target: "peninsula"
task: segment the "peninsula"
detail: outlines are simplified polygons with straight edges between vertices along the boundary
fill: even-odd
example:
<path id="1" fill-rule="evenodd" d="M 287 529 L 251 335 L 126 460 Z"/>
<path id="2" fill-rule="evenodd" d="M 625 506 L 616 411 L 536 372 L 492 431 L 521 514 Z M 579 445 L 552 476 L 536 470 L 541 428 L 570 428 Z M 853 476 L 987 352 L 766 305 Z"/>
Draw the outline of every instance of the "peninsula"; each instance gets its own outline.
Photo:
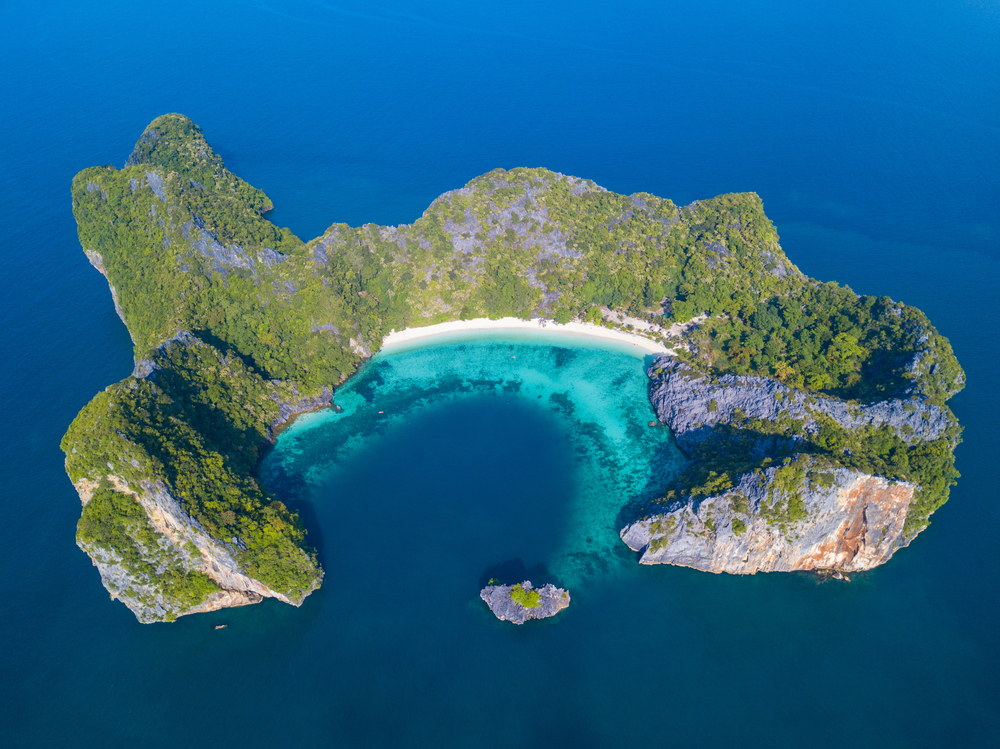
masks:
<path id="1" fill-rule="evenodd" d="M 86 168 L 72 180 L 73 209 L 83 250 L 109 283 L 112 299 L 134 342 L 135 370 L 86 404 L 62 439 L 67 471 L 83 502 L 76 541 L 98 567 L 105 587 L 145 623 L 273 598 L 298 606 L 324 578 L 299 517 L 260 485 L 256 472 L 262 448 L 295 415 L 331 404 L 336 387 L 387 341 L 413 339 L 415 328 L 509 318 L 626 336 L 660 355 L 649 371 L 651 404 L 691 461 L 658 500 L 626 508 L 622 538 L 647 563 L 669 563 L 728 573 L 805 569 L 841 574 L 881 565 L 925 528 L 957 477 L 953 455 L 961 430 L 946 402 L 965 382 L 950 346 L 919 310 L 885 297 L 859 296 L 848 288 L 807 278 L 787 259 L 757 194 L 729 194 L 681 207 L 651 194 L 615 195 L 592 182 L 542 169 L 494 170 L 439 198 L 410 226 L 335 225 L 308 243 L 263 217 L 273 206 L 265 194 L 230 172 L 189 118 L 168 113 L 149 124 L 122 169 L 109 166 Z"/>

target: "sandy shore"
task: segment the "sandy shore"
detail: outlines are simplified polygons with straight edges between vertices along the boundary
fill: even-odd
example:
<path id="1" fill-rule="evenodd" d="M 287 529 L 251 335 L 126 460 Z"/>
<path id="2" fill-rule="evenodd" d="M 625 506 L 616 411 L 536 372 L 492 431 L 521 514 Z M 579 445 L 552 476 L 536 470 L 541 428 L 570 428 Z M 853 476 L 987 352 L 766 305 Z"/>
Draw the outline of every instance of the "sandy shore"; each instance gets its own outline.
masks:
<path id="1" fill-rule="evenodd" d="M 669 351 L 664 345 L 641 336 L 586 323 L 575 322 L 560 324 L 550 321 L 532 320 L 528 321 L 510 317 L 497 320 L 482 318 L 465 321 L 456 321 L 392 332 L 384 339 L 382 349 L 389 348 L 428 337 L 449 333 L 502 330 L 530 330 L 556 332 L 611 340 L 630 345 L 649 354 L 663 354 Z"/>

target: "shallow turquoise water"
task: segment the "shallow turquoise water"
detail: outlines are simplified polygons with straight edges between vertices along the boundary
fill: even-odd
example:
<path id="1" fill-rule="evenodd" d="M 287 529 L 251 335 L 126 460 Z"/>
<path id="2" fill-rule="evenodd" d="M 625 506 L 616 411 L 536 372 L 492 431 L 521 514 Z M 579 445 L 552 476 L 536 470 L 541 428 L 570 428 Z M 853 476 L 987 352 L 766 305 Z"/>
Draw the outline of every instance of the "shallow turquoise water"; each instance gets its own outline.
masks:
<path id="1" fill-rule="evenodd" d="M 312 509 L 336 525 L 347 523 L 357 504 L 367 513 L 388 503 L 393 508 L 384 524 L 375 510 L 372 527 L 364 536 L 384 537 L 385 545 L 416 544 L 410 551 L 413 570 L 424 562 L 415 550 L 437 545 L 424 536 L 447 520 L 449 547 L 466 546 L 477 554 L 455 558 L 457 579 L 478 580 L 483 568 L 519 559 L 526 569 L 542 564 L 555 579 L 571 587 L 635 561 L 618 539 L 618 516 L 628 502 L 659 491 L 684 462 L 667 430 L 647 426 L 655 417 L 646 395 L 645 357 L 630 351 L 631 344 L 589 343 L 565 334 L 502 331 L 473 336 L 452 334 L 422 341 L 419 346 L 379 353 L 336 394 L 335 402 L 343 411 L 326 410 L 304 417 L 283 432 L 261 471 L 266 483 L 282 492 L 305 491 Z M 401 524 L 391 519 L 401 512 L 411 519 Z M 478 594 L 478 586 L 469 586 L 466 593 Z"/>

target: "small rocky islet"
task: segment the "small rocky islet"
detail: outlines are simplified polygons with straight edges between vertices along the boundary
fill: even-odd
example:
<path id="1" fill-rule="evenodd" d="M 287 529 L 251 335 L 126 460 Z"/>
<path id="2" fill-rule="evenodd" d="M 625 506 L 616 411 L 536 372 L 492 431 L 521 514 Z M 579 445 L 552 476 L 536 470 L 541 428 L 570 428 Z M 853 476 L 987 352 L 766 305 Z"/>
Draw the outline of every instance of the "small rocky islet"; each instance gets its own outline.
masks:
<path id="1" fill-rule="evenodd" d="M 489 584 L 479 594 L 497 619 L 520 625 L 531 619 L 542 619 L 552 617 L 569 606 L 571 599 L 569 593 L 564 589 L 548 584 L 536 589 L 529 580 L 513 585 Z"/>

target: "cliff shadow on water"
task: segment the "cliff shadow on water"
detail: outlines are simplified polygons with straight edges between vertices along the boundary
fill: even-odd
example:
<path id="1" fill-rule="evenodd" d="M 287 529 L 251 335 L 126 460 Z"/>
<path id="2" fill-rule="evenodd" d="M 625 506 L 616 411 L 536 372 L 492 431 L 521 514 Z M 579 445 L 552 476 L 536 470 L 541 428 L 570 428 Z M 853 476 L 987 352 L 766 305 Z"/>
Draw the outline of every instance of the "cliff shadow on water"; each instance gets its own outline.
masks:
<path id="1" fill-rule="evenodd" d="M 563 582 L 555 577 L 544 563 L 539 563 L 529 567 L 519 558 L 504 561 L 487 567 L 479 579 L 479 587 L 483 588 L 496 582 L 503 584 L 513 584 L 525 581 L 531 581 L 537 586 L 546 583 L 551 583 L 559 587 L 563 587 Z"/>
<path id="2" fill-rule="evenodd" d="M 691 463 L 679 448 L 673 435 L 665 425 L 658 423 L 654 426 L 646 426 L 651 430 L 659 430 L 664 434 L 664 438 L 649 457 L 649 471 L 647 480 L 639 492 L 625 499 L 618 510 L 615 521 L 615 527 L 620 529 L 647 513 L 651 505 L 663 496 L 667 487 L 689 468 Z M 621 550 L 631 553 L 622 543 Z"/>

